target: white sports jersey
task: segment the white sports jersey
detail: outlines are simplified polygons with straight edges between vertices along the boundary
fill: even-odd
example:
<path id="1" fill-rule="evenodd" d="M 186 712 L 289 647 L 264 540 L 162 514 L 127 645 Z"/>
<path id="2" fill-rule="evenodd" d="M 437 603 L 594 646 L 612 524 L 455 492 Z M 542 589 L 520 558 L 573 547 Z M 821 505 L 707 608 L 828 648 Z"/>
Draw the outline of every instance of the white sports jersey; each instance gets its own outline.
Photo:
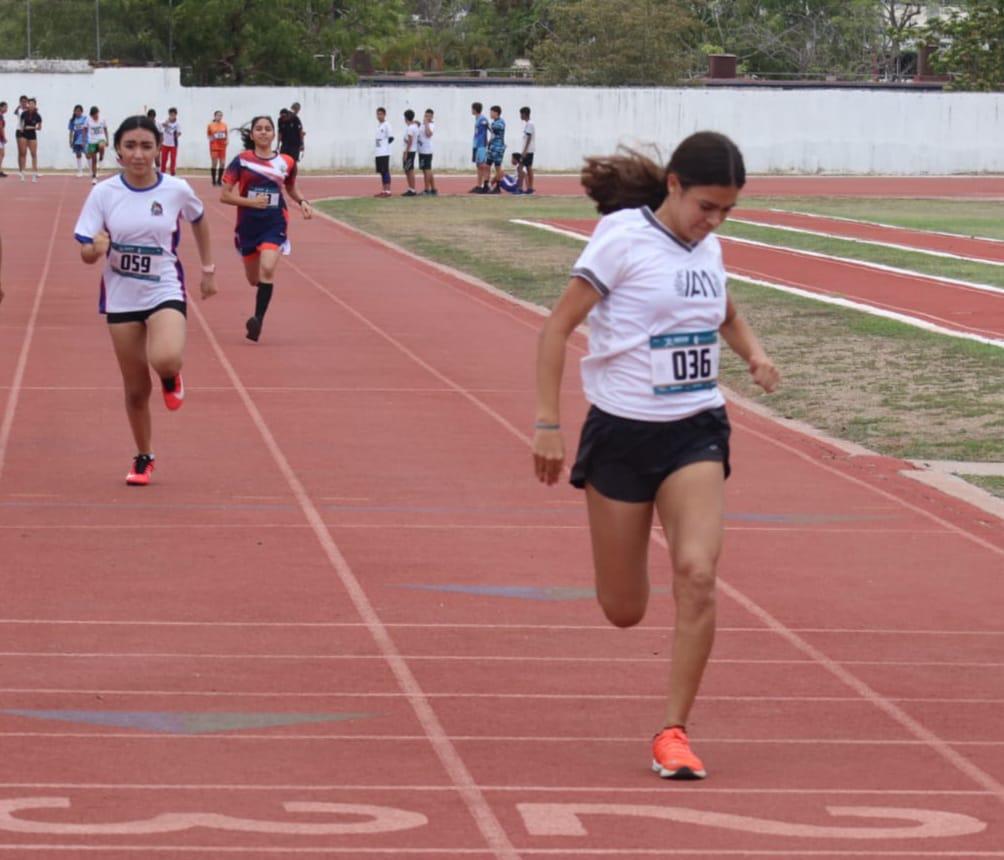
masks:
<path id="1" fill-rule="evenodd" d="M 108 142 L 107 126 L 104 120 L 100 118 L 96 120 L 88 116 L 87 125 L 87 144 L 96 144 L 100 142 Z"/>
<path id="2" fill-rule="evenodd" d="M 407 126 L 407 134 L 411 137 L 408 146 L 407 152 L 417 152 L 420 128 L 418 122 L 413 122 Z"/>
<path id="3" fill-rule="evenodd" d="M 571 273 L 588 281 L 604 298 L 589 312 L 589 355 L 581 361 L 582 381 L 587 400 L 606 412 L 626 418 L 650 421 L 677 420 L 725 404 L 717 385 L 720 328 L 726 317 L 726 278 L 719 241 L 713 234 L 696 244 L 687 244 L 672 234 L 647 207 L 617 211 L 603 218 Z"/>
<path id="4" fill-rule="evenodd" d="M 536 137 L 535 126 L 532 120 L 528 120 L 524 125 L 523 132 L 523 141 L 527 154 L 535 153 Z"/>
<path id="5" fill-rule="evenodd" d="M 392 135 L 391 124 L 386 121 L 378 125 L 375 143 L 375 153 L 376 157 L 387 156 L 391 155 L 391 150 L 390 139 Z"/>
<path id="6" fill-rule="evenodd" d="M 75 228 L 75 238 L 83 244 L 89 244 L 101 229 L 110 234 L 111 244 L 102 277 L 99 310 L 102 314 L 148 310 L 168 300 L 185 300 L 184 274 L 176 253 L 180 238 L 180 221 L 196 222 L 203 217 L 203 204 L 185 180 L 159 173 L 157 184 L 147 189 L 134 189 L 121 174 L 100 183 L 92 189 L 84 205 Z"/>
<path id="7" fill-rule="evenodd" d="M 162 145 L 168 147 L 177 147 L 177 139 L 181 132 L 180 125 L 177 121 L 168 121 L 162 124 L 162 132 L 163 136 Z"/>
<path id="8" fill-rule="evenodd" d="M 435 123 L 431 121 L 428 125 L 430 134 L 426 134 L 426 123 L 420 124 L 418 133 L 417 150 L 420 154 L 428 155 L 433 153 L 433 139 L 431 135 L 434 131 Z"/>

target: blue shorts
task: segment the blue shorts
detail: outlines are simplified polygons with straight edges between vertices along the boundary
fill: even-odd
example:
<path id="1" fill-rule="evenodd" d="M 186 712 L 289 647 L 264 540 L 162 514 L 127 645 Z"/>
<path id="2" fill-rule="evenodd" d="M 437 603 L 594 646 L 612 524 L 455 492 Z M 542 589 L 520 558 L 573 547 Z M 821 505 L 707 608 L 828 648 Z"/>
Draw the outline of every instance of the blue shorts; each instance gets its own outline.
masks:
<path id="1" fill-rule="evenodd" d="M 487 147 L 483 146 L 472 148 L 472 162 L 479 165 L 487 163 Z"/>
<path id="2" fill-rule="evenodd" d="M 287 226 L 283 217 L 283 222 L 274 221 L 258 224 L 253 222 L 240 224 L 235 232 L 235 246 L 243 258 L 253 256 L 263 250 L 275 249 L 288 253 L 288 243 Z"/>
<path id="3" fill-rule="evenodd" d="M 75 156 L 80 156 L 84 155 L 86 150 L 86 145 L 82 144 L 72 144 L 72 150 Z"/>

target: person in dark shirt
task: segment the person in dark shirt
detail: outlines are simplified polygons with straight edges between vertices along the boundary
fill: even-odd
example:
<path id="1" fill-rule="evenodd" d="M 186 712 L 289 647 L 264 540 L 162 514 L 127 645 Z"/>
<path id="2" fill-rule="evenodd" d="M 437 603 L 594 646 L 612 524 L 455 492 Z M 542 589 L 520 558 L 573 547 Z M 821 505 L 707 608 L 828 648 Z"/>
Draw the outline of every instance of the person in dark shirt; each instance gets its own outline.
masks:
<path id="1" fill-rule="evenodd" d="M 294 112 L 284 108 L 280 110 L 278 125 L 278 132 L 280 145 L 279 150 L 281 154 L 290 155 L 296 162 L 301 158 L 303 133 L 302 124 Z"/>

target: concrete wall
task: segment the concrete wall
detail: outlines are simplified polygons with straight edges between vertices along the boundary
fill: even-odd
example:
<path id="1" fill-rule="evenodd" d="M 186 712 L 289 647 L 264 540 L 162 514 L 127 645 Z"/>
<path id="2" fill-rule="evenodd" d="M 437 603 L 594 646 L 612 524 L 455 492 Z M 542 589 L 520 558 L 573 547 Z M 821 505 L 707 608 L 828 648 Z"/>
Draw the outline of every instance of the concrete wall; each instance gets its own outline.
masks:
<path id="1" fill-rule="evenodd" d="M 259 113 L 277 114 L 278 108 L 300 100 L 306 135 L 305 169 L 371 168 L 375 107 L 386 106 L 400 146 L 403 110 L 433 108 L 437 113 L 436 162 L 438 167 L 465 168 L 470 160 L 471 101 L 502 105 L 511 144 L 519 138 L 518 107 L 531 105 L 538 130 L 538 166 L 542 169 L 577 169 L 584 155 L 612 151 L 618 142 L 658 142 L 665 152 L 691 131 L 709 127 L 733 136 L 744 151 L 750 172 L 925 174 L 1004 172 L 1004 94 L 842 90 L 656 89 L 582 89 L 531 87 L 452 87 L 326 88 L 182 88 L 178 69 L 99 69 L 84 73 L 0 73 L 0 97 L 13 107 L 20 93 L 37 96 L 45 125 L 38 144 L 42 168 L 70 168 L 74 163 L 67 145 L 66 123 L 75 103 L 99 105 L 112 130 L 123 117 L 154 107 L 162 119 L 170 105 L 178 107 L 183 130 L 178 166 L 207 167 L 206 124 L 219 108 L 232 128 Z M 8 125 L 7 169 L 13 164 L 13 129 Z"/>

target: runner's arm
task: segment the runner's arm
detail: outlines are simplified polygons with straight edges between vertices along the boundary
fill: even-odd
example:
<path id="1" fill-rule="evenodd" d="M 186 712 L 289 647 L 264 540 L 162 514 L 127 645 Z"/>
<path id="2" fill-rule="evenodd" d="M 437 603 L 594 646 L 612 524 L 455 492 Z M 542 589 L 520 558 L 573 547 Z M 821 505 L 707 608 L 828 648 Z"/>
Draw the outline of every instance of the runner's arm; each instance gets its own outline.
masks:
<path id="1" fill-rule="evenodd" d="M 755 383 L 769 393 L 776 389 L 780 381 L 780 373 L 766 353 L 752 329 L 729 297 L 727 301 L 726 318 L 719 330 L 723 338 L 729 346 L 747 365 Z"/>
<path id="2" fill-rule="evenodd" d="M 567 341 L 574 330 L 583 322 L 590 311 L 602 298 L 595 288 L 582 278 L 573 277 L 545 323 L 538 339 L 536 374 L 536 414 L 533 444 L 534 470 L 538 480 L 551 486 L 558 481 L 564 461 L 564 443 L 560 428 L 560 389 L 564 370 Z"/>

